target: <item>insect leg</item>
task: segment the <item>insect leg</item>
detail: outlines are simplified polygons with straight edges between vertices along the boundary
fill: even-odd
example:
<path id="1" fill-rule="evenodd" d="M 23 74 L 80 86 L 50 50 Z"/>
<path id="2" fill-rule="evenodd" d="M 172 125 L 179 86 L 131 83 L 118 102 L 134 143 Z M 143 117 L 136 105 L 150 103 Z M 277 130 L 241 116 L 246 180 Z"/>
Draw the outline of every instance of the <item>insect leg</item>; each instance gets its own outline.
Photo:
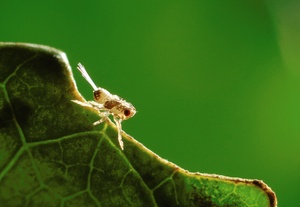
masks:
<path id="1" fill-rule="evenodd" d="M 93 106 L 93 108 L 94 108 L 98 110 L 104 110 L 105 109 L 104 105 L 94 101 L 89 101 L 87 102 Z"/>
<path id="2" fill-rule="evenodd" d="M 103 117 L 99 120 L 93 123 L 94 126 L 100 124 L 106 120 L 107 118 L 107 116 L 106 116 L 104 117 Z"/>
<path id="3" fill-rule="evenodd" d="M 73 102 L 79 105 L 87 107 L 94 108 L 93 105 L 89 104 L 91 103 L 85 102 L 84 102 L 76 100 L 70 100 Z"/>
<path id="4" fill-rule="evenodd" d="M 93 123 L 94 126 L 100 124 L 106 120 L 111 113 L 109 111 L 105 111 L 103 112 L 99 111 L 99 114 L 102 118 L 99 120 Z"/>
<path id="5" fill-rule="evenodd" d="M 124 144 L 123 144 L 121 132 L 122 132 L 122 127 L 121 125 L 122 119 L 119 119 L 114 116 L 114 120 L 116 124 L 118 131 L 118 138 L 119 144 L 122 150 L 124 150 Z"/>

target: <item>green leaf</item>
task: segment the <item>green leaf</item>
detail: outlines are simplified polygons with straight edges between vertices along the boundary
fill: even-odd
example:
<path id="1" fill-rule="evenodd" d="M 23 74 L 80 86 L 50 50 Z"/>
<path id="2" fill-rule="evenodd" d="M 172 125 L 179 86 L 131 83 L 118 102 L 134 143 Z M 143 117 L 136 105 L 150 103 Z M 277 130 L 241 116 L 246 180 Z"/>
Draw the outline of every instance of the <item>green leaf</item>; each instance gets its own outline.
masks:
<path id="1" fill-rule="evenodd" d="M 115 125 L 108 121 L 95 127 L 91 124 L 99 119 L 97 111 L 75 104 L 71 100 L 85 101 L 77 90 L 68 61 L 64 53 L 58 50 L 45 46 L 25 44 L 1 43 L 0 48 L 0 200 L 1 206 L 92 206 L 215 206 L 235 206 L 264 207 L 277 205 L 275 193 L 265 184 L 261 181 L 227 177 L 197 173 L 191 173 L 161 158 L 146 148 L 127 134 L 123 133 L 124 151 L 120 149 L 117 139 L 117 131 Z"/>

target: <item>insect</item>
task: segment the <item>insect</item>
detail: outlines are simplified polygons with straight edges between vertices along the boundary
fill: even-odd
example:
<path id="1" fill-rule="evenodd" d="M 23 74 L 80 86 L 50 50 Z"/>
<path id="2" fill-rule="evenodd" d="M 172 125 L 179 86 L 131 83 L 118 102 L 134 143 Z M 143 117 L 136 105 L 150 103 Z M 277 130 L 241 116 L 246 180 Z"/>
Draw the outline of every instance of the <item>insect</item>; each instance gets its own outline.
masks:
<path id="1" fill-rule="evenodd" d="M 93 96 L 95 101 L 82 102 L 77 100 L 71 100 L 74 102 L 82 106 L 90 107 L 95 109 L 99 111 L 99 115 L 101 116 L 101 119 L 93 123 L 94 126 L 103 122 L 111 115 L 112 115 L 118 130 L 118 138 L 119 144 L 122 150 L 124 149 L 124 145 L 122 139 L 122 134 L 121 136 L 122 129 L 121 122 L 130 118 L 134 116 L 136 112 L 135 107 L 130 103 L 116 95 L 111 94 L 110 92 L 103 88 L 97 87 L 87 72 L 83 65 L 80 62 L 76 68 L 81 72 L 82 75 L 92 87 L 94 91 L 93 92 Z"/>

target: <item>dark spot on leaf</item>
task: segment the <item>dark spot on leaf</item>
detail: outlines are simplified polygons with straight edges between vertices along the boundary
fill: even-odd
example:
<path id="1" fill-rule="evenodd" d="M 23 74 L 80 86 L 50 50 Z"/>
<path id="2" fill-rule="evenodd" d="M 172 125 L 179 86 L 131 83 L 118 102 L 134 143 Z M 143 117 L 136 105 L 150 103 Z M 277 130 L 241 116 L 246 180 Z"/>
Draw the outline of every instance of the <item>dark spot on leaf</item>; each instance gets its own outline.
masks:
<path id="1" fill-rule="evenodd" d="M 11 100 L 13 107 L 13 113 L 14 113 L 18 123 L 22 126 L 27 126 L 28 122 L 30 119 L 30 117 L 34 110 L 30 104 L 18 98 L 15 98 Z"/>
<path id="2" fill-rule="evenodd" d="M 51 56 L 43 54 L 40 54 L 37 58 L 29 62 L 25 65 L 22 67 L 26 70 L 32 70 L 35 72 L 36 76 L 42 78 L 40 79 L 45 81 L 44 82 L 56 84 L 63 84 L 67 81 L 65 75 L 64 76 L 64 71 L 59 61 Z"/>
<path id="3" fill-rule="evenodd" d="M 270 206 L 275 206 L 276 202 L 277 203 L 276 199 L 276 195 L 266 184 L 259 180 L 254 180 L 252 183 L 266 192 L 269 198 L 270 204 Z"/>
<path id="4" fill-rule="evenodd" d="M 198 189 L 196 187 L 192 186 L 193 190 L 190 193 L 189 197 L 191 202 L 191 206 L 212 207 L 218 207 L 211 201 L 211 197 L 206 195 L 206 194 L 202 188 Z"/>
<path id="5" fill-rule="evenodd" d="M 11 119 L 13 119 L 11 110 L 10 106 L 6 103 L 1 107 L 0 112 L 0 128 L 5 128 L 10 123 L 7 123 L 13 120 Z"/>

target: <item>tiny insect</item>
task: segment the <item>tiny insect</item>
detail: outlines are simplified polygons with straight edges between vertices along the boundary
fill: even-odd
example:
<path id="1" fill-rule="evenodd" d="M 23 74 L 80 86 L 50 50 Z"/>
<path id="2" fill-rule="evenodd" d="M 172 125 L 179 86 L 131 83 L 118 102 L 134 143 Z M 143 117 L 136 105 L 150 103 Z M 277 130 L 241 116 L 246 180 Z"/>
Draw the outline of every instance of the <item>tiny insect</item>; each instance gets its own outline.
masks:
<path id="1" fill-rule="evenodd" d="M 135 107 L 130 103 L 116 95 L 111 94 L 110 92 L 103 88 L 97 87 L 87 72 L 83 65 L 80 62 L 76 68 L 81 72 L 82 75 L 92 87 L 94 91 L 93 92 L 93 96 L 95 101 L 82 102 L 77 100 L 71 100 L 74 102 L 82 106 L 90 107 L 95 109 L 99 111 L 99 115 L 101 116 L 101 119 L 93 123 L 94 126 L 103 122 L 111 115 L 112 115 L 118 130 L 118 138 L 119 144 L 122 150 L 124 149 L 124 145 L 122 139 L 122 134 L 121 136 L 122 129 L 121 122 L 130 118 L 134 116 L 136 112 Z"/>

